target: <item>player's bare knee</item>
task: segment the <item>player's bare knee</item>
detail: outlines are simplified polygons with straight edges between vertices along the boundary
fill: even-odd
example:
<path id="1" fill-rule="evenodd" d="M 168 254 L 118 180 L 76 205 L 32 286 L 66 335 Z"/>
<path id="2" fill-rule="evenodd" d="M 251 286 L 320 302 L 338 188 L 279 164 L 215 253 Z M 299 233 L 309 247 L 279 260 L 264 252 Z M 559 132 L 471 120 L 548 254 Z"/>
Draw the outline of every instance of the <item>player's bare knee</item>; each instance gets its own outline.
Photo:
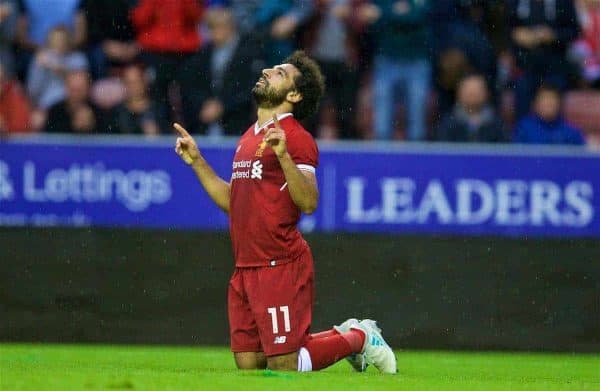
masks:
<path id="1" fill-rule="evenodd" d="M 247 361 L 241 360 L 237 360 L 238 359 L 235 360 L 237 369 L 244 370 L 252 370 L 259 369 L 256 362 Z"/>
<path id="2" fill-rule="evenodd" d="M 284 355 L 268 357 L 267 360 L 267 368 L 272 370 L 285 371 L 297 371 L 298 366 L 297 361 L 298 363 L 297 353 L 296 352 Z"/>
<path id="3" fill-rule="evenodd" d="M 243 370 L 248 370 L 265 369 L 267 366 L 267 362 L 264 354 L 260 353 L 255 353 L 251 352 L 247 353 L 246 352 L 242 353 L 235 353 L 234 357 L 237 368 Z"/>

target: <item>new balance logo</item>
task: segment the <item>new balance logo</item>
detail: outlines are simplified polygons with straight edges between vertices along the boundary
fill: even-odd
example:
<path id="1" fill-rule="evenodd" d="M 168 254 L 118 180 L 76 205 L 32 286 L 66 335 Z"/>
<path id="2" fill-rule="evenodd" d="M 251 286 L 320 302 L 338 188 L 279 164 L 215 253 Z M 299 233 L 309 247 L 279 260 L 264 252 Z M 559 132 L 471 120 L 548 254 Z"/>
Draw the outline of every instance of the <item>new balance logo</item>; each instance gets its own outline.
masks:
<path id="1" fill-rule="evenodd" d="M 251 178 L 252 179 L 262 179 L 263 167 L 262 162 L 261 164 L 260 160 L 257 160 L 252 163 Z"/>
<path id="2" fill-rule="evenodd" d="M 11 181 L 9 175 L 9 169 L 8 165 L 4 162 L 0 160 L 0 201 L 5 200 L 11 200 L 14 196 L 14 189 Z"/>
<path id="3" fill-rule="evenodd" d="M 276 336 L 274 342 L 274 344 L 284 344 L 286 341 L 287 337 L 285 336 Z"/>

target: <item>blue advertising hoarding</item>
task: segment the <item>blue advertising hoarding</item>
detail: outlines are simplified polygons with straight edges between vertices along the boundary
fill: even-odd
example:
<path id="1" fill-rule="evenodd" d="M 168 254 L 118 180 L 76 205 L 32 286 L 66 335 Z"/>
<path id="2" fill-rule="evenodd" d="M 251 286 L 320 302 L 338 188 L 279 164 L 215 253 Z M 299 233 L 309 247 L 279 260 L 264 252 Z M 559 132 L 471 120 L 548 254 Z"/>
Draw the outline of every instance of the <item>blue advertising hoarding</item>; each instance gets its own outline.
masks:
<path id="1" fill-rule="evenodd" d="M 507 236 L 600 237 L 600 155 L 578 149 L 410 145 L 338 143 L 321 145 L 320 166 L 317 171 L 320 190 L 320 204 L 315 214 L 302 218 L 301 227 L 304 231 L 380 232 L 427 234 L 493 235 Z M 210 201 L 192 172 L 173 151 L 173 138 L 149 140 L 142 138 L 47 138 L 0 141 L 0 226 L 89 226 L 219 230 L 227 229 L 227 216 Z M 216 141 L 202 138 L 199 142 L 206 158 L 222 177 L 229 179 L 236 140 Z"/>

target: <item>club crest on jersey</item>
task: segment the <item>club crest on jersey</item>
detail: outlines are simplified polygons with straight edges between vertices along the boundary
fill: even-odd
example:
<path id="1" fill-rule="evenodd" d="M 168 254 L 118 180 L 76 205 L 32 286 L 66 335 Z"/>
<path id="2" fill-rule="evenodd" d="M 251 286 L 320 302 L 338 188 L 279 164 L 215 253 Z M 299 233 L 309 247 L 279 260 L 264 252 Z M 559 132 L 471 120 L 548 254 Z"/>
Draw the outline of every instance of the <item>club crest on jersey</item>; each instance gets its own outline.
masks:
<path id="1" fill-rule="evenodd" d="M 262 157 L 263 155 L 263 153 L 267 145 L 266 141 L 262 141 L 259 145 L 255 153 L 255 157 Z"/>
<path id="2" fill-rule="evenodd" d="M 252 163 L 251 175 L 251 179 L 257 179 L 261 180 L 262 179 L 263 169 L 263 165 L 260 160 L 257 160 Z"/>

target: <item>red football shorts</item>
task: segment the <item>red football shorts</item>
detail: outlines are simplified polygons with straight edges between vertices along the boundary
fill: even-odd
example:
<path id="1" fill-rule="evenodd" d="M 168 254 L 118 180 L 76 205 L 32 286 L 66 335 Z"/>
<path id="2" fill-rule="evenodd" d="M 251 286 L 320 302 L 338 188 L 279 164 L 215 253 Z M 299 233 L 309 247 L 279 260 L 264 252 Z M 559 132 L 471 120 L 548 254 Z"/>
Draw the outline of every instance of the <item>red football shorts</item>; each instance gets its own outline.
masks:
<path id="1" fill-rule="evenodd" d="M 266 356 L 280 355 L 298 351 L 307 340 L 311 324 L 314 294 L 314 270 L 311 252 L 308 248 L 294 261 L 275 266 L 240 268 L 236 268 L 229 284 L 228 293 L 228 312 L 230 328 L 231 348 L 232 352 L 264 352 Z"/>

